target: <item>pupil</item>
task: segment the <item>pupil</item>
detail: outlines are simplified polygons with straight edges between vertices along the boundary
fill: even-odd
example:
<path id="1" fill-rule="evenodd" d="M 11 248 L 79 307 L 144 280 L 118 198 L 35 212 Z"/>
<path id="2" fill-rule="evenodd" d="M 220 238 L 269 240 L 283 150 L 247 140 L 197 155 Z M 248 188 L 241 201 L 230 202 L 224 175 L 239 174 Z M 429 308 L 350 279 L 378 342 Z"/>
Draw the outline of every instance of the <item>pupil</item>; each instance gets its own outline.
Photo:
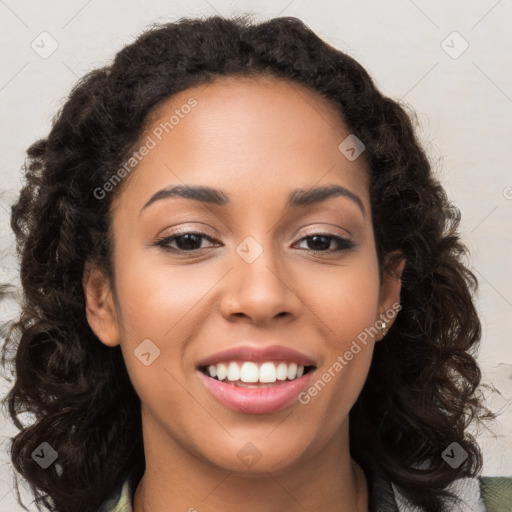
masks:
<path id="1" fill-rule="evenodd" d="M 319 236 L 317 235 L 312 237 L 309 241 L 310 245 L 314 246 L 317 241 L 318 243 L 318 240 L 322 240 L 325 242 L 319 246 L 316 243 L 317 247 L 312 247 L 314 251 L 315 250 L 328 249 L 330 244 L 330 240 L 327 237 L 323 236 Z"/>
<path id="2" fill-rule="evenodd" d="M 197 242 L 199 242 L 199 247 L 200 245 L 200 238 L 198 235 L 194 234 L 186 234 L 180 236 L 176 238 L 176 243 L 179 248 L 184 250 L 197 248 Z M 184 240 L 184 243 L 180 243 L 180 241 L 183 242 Z"/>

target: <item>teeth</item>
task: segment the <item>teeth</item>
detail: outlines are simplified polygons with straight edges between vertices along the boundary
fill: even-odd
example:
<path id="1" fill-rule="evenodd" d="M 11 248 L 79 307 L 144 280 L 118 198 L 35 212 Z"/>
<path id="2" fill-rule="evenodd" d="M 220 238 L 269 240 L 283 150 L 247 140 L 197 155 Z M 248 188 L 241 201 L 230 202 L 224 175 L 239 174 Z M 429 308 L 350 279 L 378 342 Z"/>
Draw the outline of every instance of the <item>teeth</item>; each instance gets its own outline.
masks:
<path id="1" fill-rule="evenodd" d="M 216 374 L 217 372 L 217 379 L 221 381 L 225 379 L 227 375 L 227 369 L 225 365 L 226 364 L 219 363 L 221 364 L 216 365 L 217 369 Z"/>
<path id="2" fill-rule="evenodd" d="M 227 380 L 231 382 L 240 381 L 246 383 L 274 383 L 278 381 L 293 380 L 301 377 L 304 373 L 304 366 L 300 366 L 293 362 L 289 363 L 281 362 L 277 363 L 271 362 L 264 362 L 259 365 L 257 363 L 249 361 L 245 362 L 239 362 L 231 361 L 208 366 L 207 371 L 211 378 L 216 378 L 220 381 Z"/>
<path id="3" fill-rule="evenodd" d="M 297 370 L 298 368 L 296 363 L 291 363 L 288 367 L 287 376 L 289 380 L 295 379 L 297 376 Z M 302 366 L 302 370 L 304 369 Z"/>
<path id="4" fill-rule="evenodd" d="M 240 369 L 237 363 L 235 362 L 230 362 L 227 371 L 227 379 L 230 381 L 235 381 L 240 380 Z"/>
<path id="5" fill-rule="evenodd" d="M 261 365 L 259 372 L 259 381 L 263 383 L 272 383 L 276 381 L 276 368 L 274 364 L 270 362 L 266 362 Z"/>
<path id="6" fill-rule="evenodd" d="M 277 380 L 286 380 L 288 373 L 288 368 L 286 364 L 287 363 L 281 362 L 277 367 L 276 374 Z"/>
<path id="7" fill-rule="evenodd" d="M 259 378 L 259 372 L 258 368 L 256 364 L 252 362 L 244 362 L 240 370 L 240 379 L 242 382 L 253 383 L 258 382 Z M 235 362 L 231 364 L 236 364 Z"/>

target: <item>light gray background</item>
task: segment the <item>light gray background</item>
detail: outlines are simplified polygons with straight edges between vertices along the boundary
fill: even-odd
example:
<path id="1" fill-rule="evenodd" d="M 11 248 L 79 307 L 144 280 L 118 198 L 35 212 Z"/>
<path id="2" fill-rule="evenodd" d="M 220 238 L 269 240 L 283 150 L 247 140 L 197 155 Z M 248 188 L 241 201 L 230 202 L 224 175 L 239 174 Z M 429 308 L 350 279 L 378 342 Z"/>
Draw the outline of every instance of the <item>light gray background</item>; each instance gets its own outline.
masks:
<path id="1" fill-rule="evenodd" d="M 166 1 L 78 0 L 28 1 L 0 0 L 2 63 L 0 70 L 0 104 L 3 122 L 0 128 L 1 159 L 0 218 L 1 281 L 15 279 L 12 239 L 8 226 L 8 210 L 20 185 L 20 172 L 26 148 L 34 141 L 48 133 L 52 119 L 77 79 L 90 70 L 108 63 L 114 54 L 151 23 L 172 21 L 185 16 L 252 12 L 258 20 L 278 16 L 297 16 L 327 41 L 352 55 L 368 70 L 384 93 L 409 104 L 418 114 L 418 132 L 450 197 L 462 212 L 461 233 L 471 253 L 471 266 L 480 280 L 478 306 L 483 325 L 483 338 L 479 357 L 484 373 L 484 381 L 495 385 L 503 395 L 492 394 L 488 404 L 501 415 L 490 431 L 479 432 L 478 437 L 484 449 L 484 475 L 512 475 L 512 278 L 510 269 L 512 246 L 512 175 L 510 163 L 512 124 L 512 74 L 510 65 L 512 0 L 430 1 L 423 0 L 351 1 L 314 1 L 295 0 L 230 2 L 222 0 Z M 0 453 L 0 511 L 22 510 L 14 499 L 10 461 L 7 453 L 9 439 L 17 431 L 5 420 L 0 420 L 2 447 Z M 45 59 L 32 48 L 31 43 L 40 53 L 51 50 L 52 38 L 59 46 Z M 0 313 L 4 319 L 10 314 L 4 306 Z M 8 389 L 8 383 L 3 383 L 2 394 Z"/>

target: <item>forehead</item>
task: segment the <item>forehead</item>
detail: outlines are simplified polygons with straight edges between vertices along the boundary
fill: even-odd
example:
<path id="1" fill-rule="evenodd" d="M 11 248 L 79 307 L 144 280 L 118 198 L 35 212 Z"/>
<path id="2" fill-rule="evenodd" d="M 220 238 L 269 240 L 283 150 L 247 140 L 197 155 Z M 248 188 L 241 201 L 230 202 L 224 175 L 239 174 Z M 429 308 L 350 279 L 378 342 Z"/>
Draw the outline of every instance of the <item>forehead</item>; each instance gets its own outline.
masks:
<path id="1" fill-rule="evenodd" d="M 242 115 L 246 112 L 251 112 L 253 118 L 259 118 L 261 114 L 267 114 L 270 109 L 275 113 L 271 118 L 265 118 L 269 122 L 276 122 L 283 121 L 286 116 L 292 114 L 294 118 L 298 118 L 302 115 L 306 114 L 313 127 L 319 122 L 326 123 L 333 128 L 344 127 L 341 116 L 334 106 L 318 92 L 299 83 L 268 75 L 243 76 L 220 76 L 215 78 L 210 82 L 191 87 L 174 95 L 170 98 L 163 101 L 153 114 L 152 119 L 156 121 L 167 112 L 172 111 L 185 103 L 190 96 L 200 99 L 201 107 L 200 111 L 206 115 L 212 111 L 222 108 L 224 115 Z M 313 113 L 319 118 L 314 120 Z"/>
<path id="2" fill-rule="evenodd" d="M 178 113 L 182 110 L 189 110 L 186 105 L 193 97 L 197 104 L 189 114 L 182 115 L 172 130 L 172 135 L 184 134 L 189 124 L 193 129 L 195 138 L 214 139 L 219 143 L 223 141 L 222 136 L 230 135 L 231 139 L 266 143 L 268 151 L 286 140 L 289 144 L 302 141 L 310 141 L 318 146 L 319 139 L 323 139 L 326 145 L 331 144 L 331 138 L 339 139 L 340 134 L 347 131 L 339 111 L 317 92 L 300 84 L 269 76 L 253 77 L 242 77 L 229 76 L 217 78 L 212 82 L 187 89 L 164 101 L 152 115 L 149 125 L 150 131 L 158 128 L 161 123 L 171 119 L 173 113 Z M 254 130 L 258 130 L 258 138 L 254 137 Z"/>
<path id="3" fill-rule="evenodd" d="M 367 172 L 362 158 L 351 162 L 339 151 L 338 146 L 349 134 L 339 111 L 318 93 L 302 85 L 271 77 L 222 77 L 208 83 L 186 89 L 166 100 L 152 113 L 141 141 L 153 140 L 152 147 L 129 178 L 128 189 L 147 196 L 157 188 L 171 184 L 198 184 L 239 188 L 245 184 L 247 190 L 261 191 L 262 181 L 273 184 L 276 190 L 319 184 L 322 180 L 332 182 L 337 180 L 352 188 L 354 192 L 364 196 L 367 191 Z"/>

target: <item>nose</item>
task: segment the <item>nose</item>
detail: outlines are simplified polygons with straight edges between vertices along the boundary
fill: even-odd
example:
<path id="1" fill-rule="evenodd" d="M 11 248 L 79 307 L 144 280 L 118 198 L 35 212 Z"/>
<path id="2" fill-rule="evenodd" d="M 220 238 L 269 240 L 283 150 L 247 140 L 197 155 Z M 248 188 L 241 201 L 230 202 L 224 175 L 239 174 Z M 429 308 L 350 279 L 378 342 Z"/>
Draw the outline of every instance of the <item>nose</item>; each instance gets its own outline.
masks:
<path id="1" fill-rule="evenodd" d="M 271 251 L 265 248 L 260 256 L 250 264 L 234 253 L 234 267 L 225 279 L 220 308 L 222 314 L 229 322 L 241 317 L 251 320 L 256 325 L 264 325 L 279 317 L 296 318 L 300 313 L 303 304 L 295 292 L 295 278 L 292 273 L 283 271 L 283 265 L 278 265 Z"/>

